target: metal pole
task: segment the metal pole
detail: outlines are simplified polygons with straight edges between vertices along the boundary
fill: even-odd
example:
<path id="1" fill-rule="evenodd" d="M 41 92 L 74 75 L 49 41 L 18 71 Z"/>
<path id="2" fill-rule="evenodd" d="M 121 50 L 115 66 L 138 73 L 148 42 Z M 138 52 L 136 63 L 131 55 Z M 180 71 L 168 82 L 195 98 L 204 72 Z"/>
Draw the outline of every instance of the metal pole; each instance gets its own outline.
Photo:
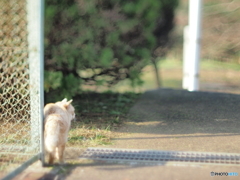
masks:
<path id="1" fill-rule="evenodd" d="M 199 90 L 199 66 L 200 52 L 200 48 L 201 22 L 201 13 L 202 1 L 200 0 L 190 0 L 189 3 L 189 35 L 188 54 L 188 62 L 189 66 L 188 67 L 189 77 L 189 81 L 188 90 L 191 91 L 195 91 Z"/>
<path id="2" fill-rule="evenodd" d="M 44 0 L 40 0 L 40 20 L 40 68 L 40 84 L 39 88 L 40 96 L 40 101 L 39 103 L 40 107 L 39 111 L 40 119 L 40 124 L 39 131 L 41 132 L 40 141 L 40 158 L 42 162 L 43 166 L 45 164 L 44 148 L 44 116 L 43 112 L 44 106 Z"/>
<path id="3" fill-rule="evenodd" d="M 27 8 L 28 30 L 28 49 L 29 55 L 28 60 L 29 58 L 30 80 L 30 87 L 31 109 L 31 149 L 37 151 L 41 153 L 41 159 L 44 159 L 43 138 L 43 80 L 43 70 L 44 48 L 43 41 L 44 37 L 43 33 L 44 27 L 44 0 L 27 0 Z"/>

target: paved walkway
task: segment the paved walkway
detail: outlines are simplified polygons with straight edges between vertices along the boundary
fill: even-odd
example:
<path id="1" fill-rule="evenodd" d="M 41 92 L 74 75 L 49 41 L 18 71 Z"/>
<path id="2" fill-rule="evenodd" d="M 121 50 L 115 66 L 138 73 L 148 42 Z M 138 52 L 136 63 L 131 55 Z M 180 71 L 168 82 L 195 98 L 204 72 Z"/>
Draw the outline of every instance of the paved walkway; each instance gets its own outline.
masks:
<path id="1" fill-rule="evenodd" d="M 149 149 L 209 152 L 240 153 L 240 95 L 227 94 L 204 92 L 189 92 L 181 90 L 159 89 L 144 93 L 137 103 L 131 108 L 129 120 L 118 130 L 122 135 L 114 140 L 114 145 L 108 147 L 110 148 Z M 81 165 L 75 166 L 58 167 L 53 169 L 41 169 L 37 163 L 33 165 L 27 170 L 16 178 L 16 180 L 21 179 L 27 180 L 46 179 L 61 179 L 112 180 L 110 179 L 119 180 L 149 180 L 154 179 L 179 180 L 184 179 L 188 180 L 217 179 L 226 179 L 230 178 L 225 176 L 211 177 L 209 172 L 238 172 L 239 176 L 230 179 L 240 179 L 240 170 L 240 166 L 224 165 L 206 165 L 190 164 L 186 165 L 181 164 L 156 166 L 140 166 L 136 164 L 108 164 L 103 162 L 100 164 L 86 162 Z"/>

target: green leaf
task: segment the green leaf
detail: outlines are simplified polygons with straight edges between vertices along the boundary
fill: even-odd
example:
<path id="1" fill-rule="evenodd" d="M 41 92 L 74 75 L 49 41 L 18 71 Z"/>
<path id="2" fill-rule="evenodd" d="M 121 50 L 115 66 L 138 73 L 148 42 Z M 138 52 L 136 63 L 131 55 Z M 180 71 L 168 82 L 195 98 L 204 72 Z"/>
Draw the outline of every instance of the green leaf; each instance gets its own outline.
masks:
<path id="1" fill-rule="evenodd" d="M 81 81 L 77 76 L 76 78 L 73 74 L 69 74 L 69 75 L 63 77 L 62 86 L 62 94 L 67 98 L 71 98 L 75 95 L 80 91 L 80 87 Z"/>
<path id="2" fill-rule="evenodd" d="M 109 48 L 104 48 L 101 52 L 100 59 L 101 65 L 104 67 L 109 67 L 111 65 L 113 58 L 114 54 L 112 50 Z"/>

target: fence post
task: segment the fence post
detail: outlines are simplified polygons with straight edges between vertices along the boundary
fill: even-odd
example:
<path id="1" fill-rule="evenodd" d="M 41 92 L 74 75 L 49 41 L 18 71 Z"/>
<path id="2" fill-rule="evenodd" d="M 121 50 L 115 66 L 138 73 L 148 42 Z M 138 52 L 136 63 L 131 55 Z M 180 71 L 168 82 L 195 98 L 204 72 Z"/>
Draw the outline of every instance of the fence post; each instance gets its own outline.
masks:
<path id="1" fill-rule="evenodd" d="M 28 31 L 28 49 L 29 55 L 28 57 L 30 73 L 30 88 L 31 110 L 31 148 L 36 149 L 41 152 L 41 159 L 44 160 L 43 146 L 44 148 L 43 141 L 43 70 L 44 70 L 43 66 L 44 52 L 43 43 L 44 35 L 43 37 L 44 21 L 44 0 L 27 0 L 27 9 Z"/>

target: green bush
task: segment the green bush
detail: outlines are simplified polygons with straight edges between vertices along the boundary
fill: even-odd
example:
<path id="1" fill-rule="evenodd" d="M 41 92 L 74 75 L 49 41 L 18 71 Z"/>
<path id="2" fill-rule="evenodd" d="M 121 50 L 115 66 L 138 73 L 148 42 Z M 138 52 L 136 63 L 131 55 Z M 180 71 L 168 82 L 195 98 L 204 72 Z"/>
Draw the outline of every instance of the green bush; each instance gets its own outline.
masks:
<path id="1" fill-rule="evenodd" d="M 140 76 L 141 74 L 141 69 L 149 63 L 154 51 L 157 47 L 166 45 L 169 33 L 173 27 L 174 10 L 178 4 L 178 0 L 131 0 L 127 1 L 119 0 L 66 0 L 62 1 L 52 0 L 46 0 L 45 17 L 45 91 L 58 90 L 69 94 L 66 96 L 73 96 L 80 90 L 81 84 L 109 86 L 127 78 L 131 80 L 132 85 L 138 85 L 142 83 Z"/>

